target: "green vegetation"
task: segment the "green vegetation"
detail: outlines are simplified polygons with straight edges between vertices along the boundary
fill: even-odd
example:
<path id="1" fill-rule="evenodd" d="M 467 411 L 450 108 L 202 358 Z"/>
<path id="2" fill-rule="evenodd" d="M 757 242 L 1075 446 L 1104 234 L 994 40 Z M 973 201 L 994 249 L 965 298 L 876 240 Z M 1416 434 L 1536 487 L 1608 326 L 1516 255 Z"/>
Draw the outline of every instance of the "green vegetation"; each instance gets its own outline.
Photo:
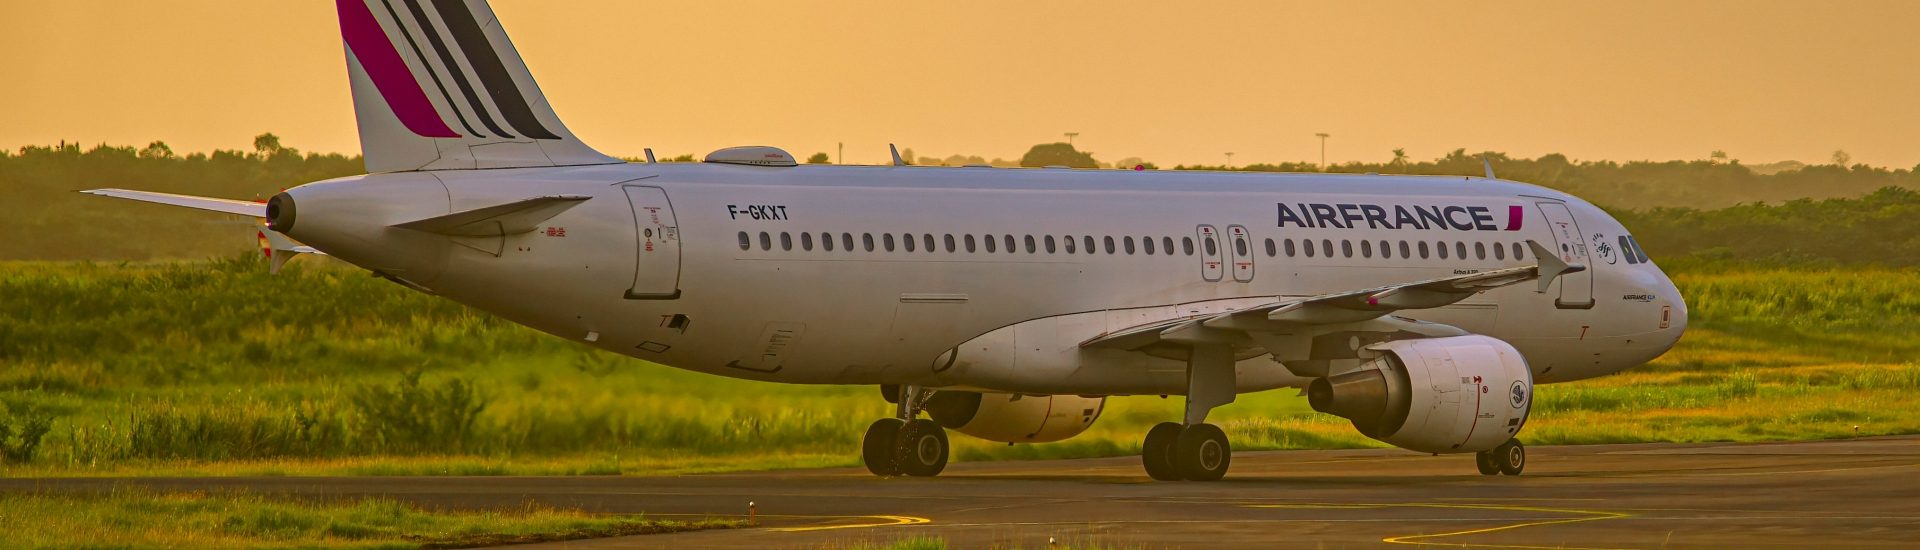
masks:
<path id="1" fill-rule="evenodd" d="M 483 511 L 433 511 L 387 499 L 340 501 L 294 501 L 272 500 L 245 493 L 166 493 L 134 488 L 120 488 L 103 494 L 0 493 L 0 527 L 10 548 L 248 548 L 271 547 L 331 548 L 460 548 L 733 527 L 739 522 L 711 519 L 688 522 L 629 517 L 589 515 L 583 512 L 530 505 L 518 509 Z"/>
<path id="2" fill-rule="evenodd" d="M 3 475 L 251 474 L 490 475 L 519 474 L 642 474 L 855 465 L 860 431 L 888 410 L 871 387 L 793 386 L 734 380 L 672 369 L 585 348 L 316 259 L 301 260 L 278 276 L 267 275 L 260 260 L 242 256 L 205 264 L 3 263 L 0 272 L 0 441 L 6 451 Z M 1693 305 L 1690 332 L 1681 347 L 1649 366 L 1606 378 L 1544 388 L 1524 439 L 1535 442 L 1775 440 L 1865 434 L 1920 433 L 1920 410 L 1903 405 L 1920 386 L 1920 367 L 1909 361 L 1920 349 L 1908 336 L 1920 331 L 1920 272 L 1875 268 L 1766 268 L 1687 260 L 1667 265 Z M 1240 450 L 1378 446 L 1336 418 L 1311 412 L 1293 390 L 1248 395 L 1215 414 Z M 1006 446 L 956 436 L 956 458 L 964 461 L 1134 454 L 1145 428 L 1179 414 L 1180 398 L 1117 397 L 1087 435 L 1054 444 Z"/>

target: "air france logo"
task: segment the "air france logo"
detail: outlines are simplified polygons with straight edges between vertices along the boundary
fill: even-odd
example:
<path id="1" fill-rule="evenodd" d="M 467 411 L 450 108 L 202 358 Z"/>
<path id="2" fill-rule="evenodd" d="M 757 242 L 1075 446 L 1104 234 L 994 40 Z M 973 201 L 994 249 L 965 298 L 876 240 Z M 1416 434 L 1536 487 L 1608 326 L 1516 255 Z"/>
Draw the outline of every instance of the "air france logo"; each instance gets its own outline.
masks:
<path id="1" fill-rule="evenodd" d="M 1515 408 L 1520 408 L 1526 403 L 1527 397 L 1527 390 L 1524 382 L 1516 380 L 1512 384 L 1510 388 L 1510 399 L 1511 405 Z"/>
<path id="2" fill-rule="evenodd" d="M 1301 203 L 1293 204 L 1277 203 L 1278 227 L 1288 227 L 1356 229 L 1360 228 L 1474 231 L 1519 231 L 1523 225 L 1524 211 L 1522 206 L 1514 205 L 1508 206 L 1504 225 L 1496 223 L 1494 209 L 1486 206 L 1434 205 L 1401 205 Z"/>

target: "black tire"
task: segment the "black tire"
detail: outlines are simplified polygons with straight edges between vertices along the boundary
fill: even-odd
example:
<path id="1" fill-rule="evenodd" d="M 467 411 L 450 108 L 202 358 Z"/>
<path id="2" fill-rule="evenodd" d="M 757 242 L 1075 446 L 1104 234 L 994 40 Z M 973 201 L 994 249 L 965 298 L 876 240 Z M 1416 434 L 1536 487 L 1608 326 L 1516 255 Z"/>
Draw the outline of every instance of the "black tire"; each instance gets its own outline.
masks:
<path id="1" fill-rule="evenodd" d="M 1475 461 L 1477 469 L 1481 475 L 1492 476 L 1501 474 L 1499 466 L 1494 460 L 1492 451 L 1480 451 L 1475 454 Z"/>
<path id="2" fill-rule="evenodd" d="M 878 476 L 887 477 L 899 475 L 900 470 L 895 460 L 895 448 L 898 436 L 906 422 L 896 418 L 884 418 L 874 422 L 865 433 L 862 444 L 863 462 L 870 472 Z"/>
<path id="3" fill-rule="evenodd" d="M 1501 473 L 1512 476 L 1520 475 L 1524 469 L 1526 462 L 1525 446 L 1515 439 L 1512 439 L 1493 450 L 1493 459 Z"/>
<path id="4" fill-rule="evenodd" d="M 1228 469 L 1231 459 L 1231 448 L 1223 431 L 1212 424 L 1195 424 L 1185 428 L 1178 437 L 1173 448 L 1173 463 L 1185 479 L 1196 481 L 1214 481 L 1222 478 Z"/>
<path id="5" fill-rule="evenodd" d="M 901 474 L 926 477 L 938 475 L 945 467 L 949 458 L 949 442 L 943 427 L 929 419 L 916 419 L 906 423 L 900 430 L 895 448 L 895 461 Z"/>
<path id="6" fill-rule="evenodd" d="M 1171 455 L 1173 447 L 1183 428 L 1179 423 L 1163 422 L 1152 427 L 1146 435 L 1142 446 L 1142 462 L 1147 473 L 1152 479 L 1162 481 L 1177 481 L 1185 478 L 1173 464 Z"/>

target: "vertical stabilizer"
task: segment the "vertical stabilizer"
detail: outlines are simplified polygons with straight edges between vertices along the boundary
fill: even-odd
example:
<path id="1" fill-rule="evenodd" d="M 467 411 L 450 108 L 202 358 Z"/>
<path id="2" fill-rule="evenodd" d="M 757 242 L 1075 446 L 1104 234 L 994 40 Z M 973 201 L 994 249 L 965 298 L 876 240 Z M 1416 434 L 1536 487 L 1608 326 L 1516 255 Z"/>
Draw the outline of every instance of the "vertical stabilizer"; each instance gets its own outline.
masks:
<path id="1" fill-rule="evenodd" d="M 560 121 L 537 86 L 485 0 L 336 0 L 365 162 L 370 172 L 558 166 L 619 163 L 579 141 Z"/>

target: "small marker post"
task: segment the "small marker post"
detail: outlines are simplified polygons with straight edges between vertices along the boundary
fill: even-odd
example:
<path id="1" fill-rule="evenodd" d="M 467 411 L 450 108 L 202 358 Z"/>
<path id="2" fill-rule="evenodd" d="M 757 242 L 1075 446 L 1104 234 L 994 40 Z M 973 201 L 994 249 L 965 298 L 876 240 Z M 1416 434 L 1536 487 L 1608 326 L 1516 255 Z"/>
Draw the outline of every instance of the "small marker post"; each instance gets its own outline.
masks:
<path id="1" fill-rule="evenodd" d="M 748 506 L 749 510 L 749 524 L 753 525 L 757 525 L 757 509 L 754 501 L 749 501 Z"/>

